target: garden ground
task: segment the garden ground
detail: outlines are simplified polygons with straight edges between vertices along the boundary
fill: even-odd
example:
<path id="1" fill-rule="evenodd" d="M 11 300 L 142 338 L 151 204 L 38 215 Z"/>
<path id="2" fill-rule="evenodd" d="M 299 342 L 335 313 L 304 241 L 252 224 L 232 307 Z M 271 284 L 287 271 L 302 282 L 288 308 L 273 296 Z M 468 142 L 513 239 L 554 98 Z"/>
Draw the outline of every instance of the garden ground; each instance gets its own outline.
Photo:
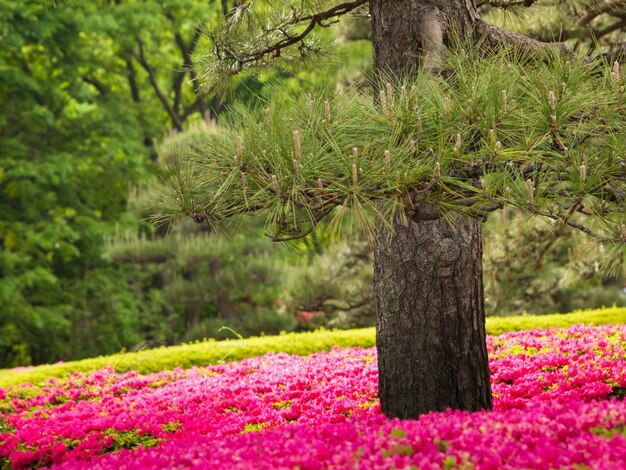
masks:
<path id="1" fill-rule="evenodd" d="M 228 468 L 387 468 L 391 467 L 446 468 L 612 468 L 626 461 L 626 404 L 623 400 L 626 384 L 626 309 L 610 309 L 534 318 L 530 316 L 490 321 L 488 339 L 494 411 L 471 413 L 453 411 L 431 413 L 413 421 L 388 420 L 381 414 L 377 396 L 376 354 L 371 330 L 284 335 L 224 343 L 211 342 L 142 352 L 134 355 L 135 371 L 122 361 L 127 355 L 0 373 L 0 447 L 0 462 L 13 467 L 52 465 L 70 468 L 159 468 L 167 467 Z M 175 360 L 186 368 L 171 368 Z M 604 326 L 582 326 L 590 321 Z M 334 341 L 342 346 L 327 350 Z"/>

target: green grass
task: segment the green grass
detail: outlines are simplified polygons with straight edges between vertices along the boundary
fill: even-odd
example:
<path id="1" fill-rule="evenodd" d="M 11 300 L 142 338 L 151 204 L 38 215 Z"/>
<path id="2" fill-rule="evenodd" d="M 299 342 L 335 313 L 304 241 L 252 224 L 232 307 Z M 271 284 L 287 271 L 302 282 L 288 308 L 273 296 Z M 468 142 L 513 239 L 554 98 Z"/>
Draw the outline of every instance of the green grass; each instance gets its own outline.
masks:
<path id="1" fill-rule="evenodd" d="M 242 359 L 262 355 L 269 352 L 281 352 L 300 355 L 307 355 L 337 346 L 350 347 L 369 347 L 375 345 L 375 333 L 374 328 L 347 330 L 324 330 L 302 333 L 293 333 L 237 340 L 217 341 L 211 340 L 199 343 L 118 354 L 51 365 L 45 365 L 23 370 L 0 370 L 0 388 L 27 382 L 36 384 L 52 377 L 64 377 L 76 371 L 86 372 L 98 369 L 104 366 L 113 366 L 117 372 L 136 370 L 142 373 L 147 373 L 173 369 L 177 367 L 186 368 Z M 536 316 L 528 315 L 513 317 L 491 317 L 487 319 L 487 333 L 493 335 L 535 328 L 563 328 L 579 323 L 600 325 L 605 324 L 626 324 L 626 308 L 614 308 L 580 311 L 567 314 L 556 314 Z"/>

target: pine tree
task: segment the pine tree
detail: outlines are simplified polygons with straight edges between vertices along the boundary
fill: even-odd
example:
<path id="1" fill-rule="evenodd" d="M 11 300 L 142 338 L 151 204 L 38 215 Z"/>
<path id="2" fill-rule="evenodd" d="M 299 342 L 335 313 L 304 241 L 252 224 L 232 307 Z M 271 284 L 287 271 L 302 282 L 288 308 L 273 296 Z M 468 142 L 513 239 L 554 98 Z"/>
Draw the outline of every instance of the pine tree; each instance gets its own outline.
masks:
<path id="1" fill-rule="evenodd" d="M 185 216 L 214 225 L 238 215 L 254 213 L 265 218 L 272 239 L 279 242 L 305 236 L 324 219 L 335 225 L 349 212 L 375 243 L 375 284 L 380 401 L 388 417 L 413 418 L 424 412 L 449 408 L 474 410 L 491 408 L 488 361 L 485 343 L 481 224 L 488 213 L 509 206 L 577 228 L 605 245 L 607 270 L 622 273 L 626 256 L 626 100 L 620 63 L 607 64 L 605 55 L 598 59 L 577 57 L 566 43 L 545 43 L 483 22 L 473 1 L 447 0 L 370 0 L 376 93 L 350 90 L 273 99 L 254 108 L 234 107 L 228 129 L 184 155 L 164 201 L 166 217 Z M 294 59 L 324 52 L 314 31 L 365 5 L 365 0 L 350 1 L 301 0 L 288 5 L 271 2 L 241 2 L 221 27 L 211 32 L 213 48 L 199 59 L 207 88 L 226 86 L 228 77 L 274 64 L 277 59 Z"/>

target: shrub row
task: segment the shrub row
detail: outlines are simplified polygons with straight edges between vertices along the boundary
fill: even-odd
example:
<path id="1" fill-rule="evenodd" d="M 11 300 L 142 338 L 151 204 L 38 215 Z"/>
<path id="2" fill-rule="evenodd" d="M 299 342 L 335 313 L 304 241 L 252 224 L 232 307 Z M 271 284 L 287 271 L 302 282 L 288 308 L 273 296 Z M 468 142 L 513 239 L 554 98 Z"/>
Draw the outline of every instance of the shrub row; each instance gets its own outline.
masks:
<path id="1" fill-rule="evenodd" d="M 35 384 L 52 377 L 63 377 L 75 372 L 86 372 L 98 369 L 104 366 L 113 366 L 118 373 L 135 370 L 141 373 L 148 373 L 177 368 L 185 368 L 238 360 L 271 352 L 280 352 L 299 355 L 307 355 L 323 350 L 330 350 L 333 346 L 348 347 L 372 347 L 375 343 L 375 328 L 364 328 L 348 330 L 320 330 L 312 332 L 284 334 L 244 339 L 220 341 L 211 340 L 190 344 L 103 356 L 95 358 L 30 368 L 6 370 L 0 371 L 0 388 L 27 382 Z M 626 324 L 626 308 L 614 308 L 578 311 L 569 314 L 527 315 L 512 317 L 491 317 L 487 319 L 487 333 L 493 335 L 535 328 L 563 328 L 579 323 L 599 325 L 604 324 Z"/>
<path id="2" fill-rule="evenodd" d="M 622 324 L 626 323 L 626 307 L 613 307 L 590 310 L 580 310 L 565 314 L 531 315 L 524 315 L 509 317 L 491 317 L 487 318 L 486 323 L 487 334 L 494 335 L 499 335 L 508 332 L 520 331 L 537 328 L 565 328 L 577 324 L 592 324 L 597 326 L 608 324 Z"/>

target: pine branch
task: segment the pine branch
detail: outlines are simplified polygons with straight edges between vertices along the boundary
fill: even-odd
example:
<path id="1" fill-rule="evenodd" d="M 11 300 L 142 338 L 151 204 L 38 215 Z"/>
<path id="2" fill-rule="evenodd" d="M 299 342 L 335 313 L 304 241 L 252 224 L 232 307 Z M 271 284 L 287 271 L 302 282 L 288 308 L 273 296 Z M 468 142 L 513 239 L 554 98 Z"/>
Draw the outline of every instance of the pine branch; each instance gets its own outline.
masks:
<path id="1" fill-rule="evenodd" d="M 580 223 L 571 220 L 567 218 L 561 214 L 554 214 L 546 212 L 538 211 L 531 211 L 536 215 L 554 220 L 560 223 L 563 223 L 584 233 L 599 241 L 606 242 L 612 242 L 613 240 L 609 238 L 603 236 L 595 232 L 588 227 Z"/>
<path id="2" fill-rule="evenodd" d="M 370 231 L 388 222 L 399 212 L 404 219 L 452 218 L 454 213 L 479 217 L 508 205 L 573 227 L 619 250 L 620 227 L 626 223 L 626 164 L 622 158 L 626 134 L 623 72 L 618 65 L 588 64 L 574 58 L 565 61 L 560 54 L 540 54 L 530 67 L 526 54 L 523 61 L 511 61 L 511 49 L 504 48 L 488 55 L 478 47 L 465 49 L 465 57 L 448 54 L 444 64 L 454 81 L 424 73 L 400 83 L 390 83 L 374 95 L 354 89 L 297 97 L 275 93 L 271 100 L 255 110 L 238 104 L 231 111 L 230 124 L 193 145 L 180 175 L 173 177 L 171 199 L 177 202 L 168 213 L 190 215 L 195 221 L 213 223 L 237 215 L 260 211 L 277 242 L 304 237 L 324 217 L 330 217 L 330 227 L 337 227 L 344 213 L 352 213 L 359 225 Z"/>
<path id="3" fill-rule="evenodd" d="M 316 228 L 317 224 L 323 220 L 327 216 L 331 213 L 334 207 L 329 207 L 324 211 L 320 213 L 311 220 L 311 226 L 306 230 L 290 236 L 281 237 L 280 233 L 273 235 L 268 235 L 273 242 L 280 242 L 291 241 L 303 238 L 309 235 Z"/>
<path id="4" fill-rule="evenodd" d="M 626 2 L 623 0 L 613 0 L 611 1 L 599 2 L 597 5 L 589 9 L 585 15 L 577 22 L 581 26 L 585 26 L 589 24 L 597 17 L 605 13 L 622 12 L 626 9 Z"/>
<path id="5" fill-rule="evenodd" d="M 574 55 L 571 47 L 563 42 L 544 42 L 519 33 L 513 32 L 481 20 L 479 20 L 477 26 L 478 35 L 484 39 L 487 46 L 492 47 L 513 47 L 525 53 L 535 53 L 540 51 L 553 50 L 559 51 L 563 55 L 567 57 Z"/>
<path id="6" fill-rule="evenodd" d="M 264 32 L 271 33 L 275 31 L 281 32 L 285 37 L 271 45 L 261 49 L 251 52 L 246 55 L 238 57 L 237 61 L 240 65 L 240 70 L 242 70 L 244 65 L 251 62 L 256 62 L 268 55 L 280 56 L 280 52 L 284 49 L 295 44 L 299 43 L 311 33 L 317 25 L 324 26 L 324 21 L 343 15 L 366 3 L 369 0 L 355 0 L 355 1 L 340 4 L 328 10 L 310 15 L 300 17 L 296 16 L 280 25 L 268 28 Z M 297 25 L 304 22 L 308 22 L 308 24 L 300 34 L 291 35 L 285 31 L 287 27 Z"/>
<path id="7" fill-rule="evenodd" d="M 355 0 L 336 5 L 326 10 L 308 14 L 304 11 L 297 11 L 294 7 L 288 15 L 275 20 L 270 19 L 268 26 L 263 26 L 258 34 L 250 38 L 248 43 L 242 43 L 242 32 L 236 29 L 251 6 L 247 3 L 230 12 L 223 31 L 209 35 L 213 45 L 212 53 L 205 62 L 207 70 L 202 76 L 208 88 L 216 87 L 216 82 L 222 79 L 230 78 L 243 72 L 252 66 L 268 58 L 278 58 L 288 49 L 296 47 L 301 57 L 316 49 L 304 41 L 313 33 L 316 27 L 326 27 L 341 17 L 367 3 L 369 0 Z M 213 69 L 218 67 L 217 76 L 213 76 Z M 250 43 L 255 43 L 253 47 L 249 48 Z M 302 30 L 297 29 L 304 26 Z"/>
<path id="8" fill-rule="evenodd" d="M 615 31 L 626 28 L 626 18 L 619 20 L 610 25 L 605 28 L 594 33 L 595 40 L 598 40 L 607 35 Z"/>

